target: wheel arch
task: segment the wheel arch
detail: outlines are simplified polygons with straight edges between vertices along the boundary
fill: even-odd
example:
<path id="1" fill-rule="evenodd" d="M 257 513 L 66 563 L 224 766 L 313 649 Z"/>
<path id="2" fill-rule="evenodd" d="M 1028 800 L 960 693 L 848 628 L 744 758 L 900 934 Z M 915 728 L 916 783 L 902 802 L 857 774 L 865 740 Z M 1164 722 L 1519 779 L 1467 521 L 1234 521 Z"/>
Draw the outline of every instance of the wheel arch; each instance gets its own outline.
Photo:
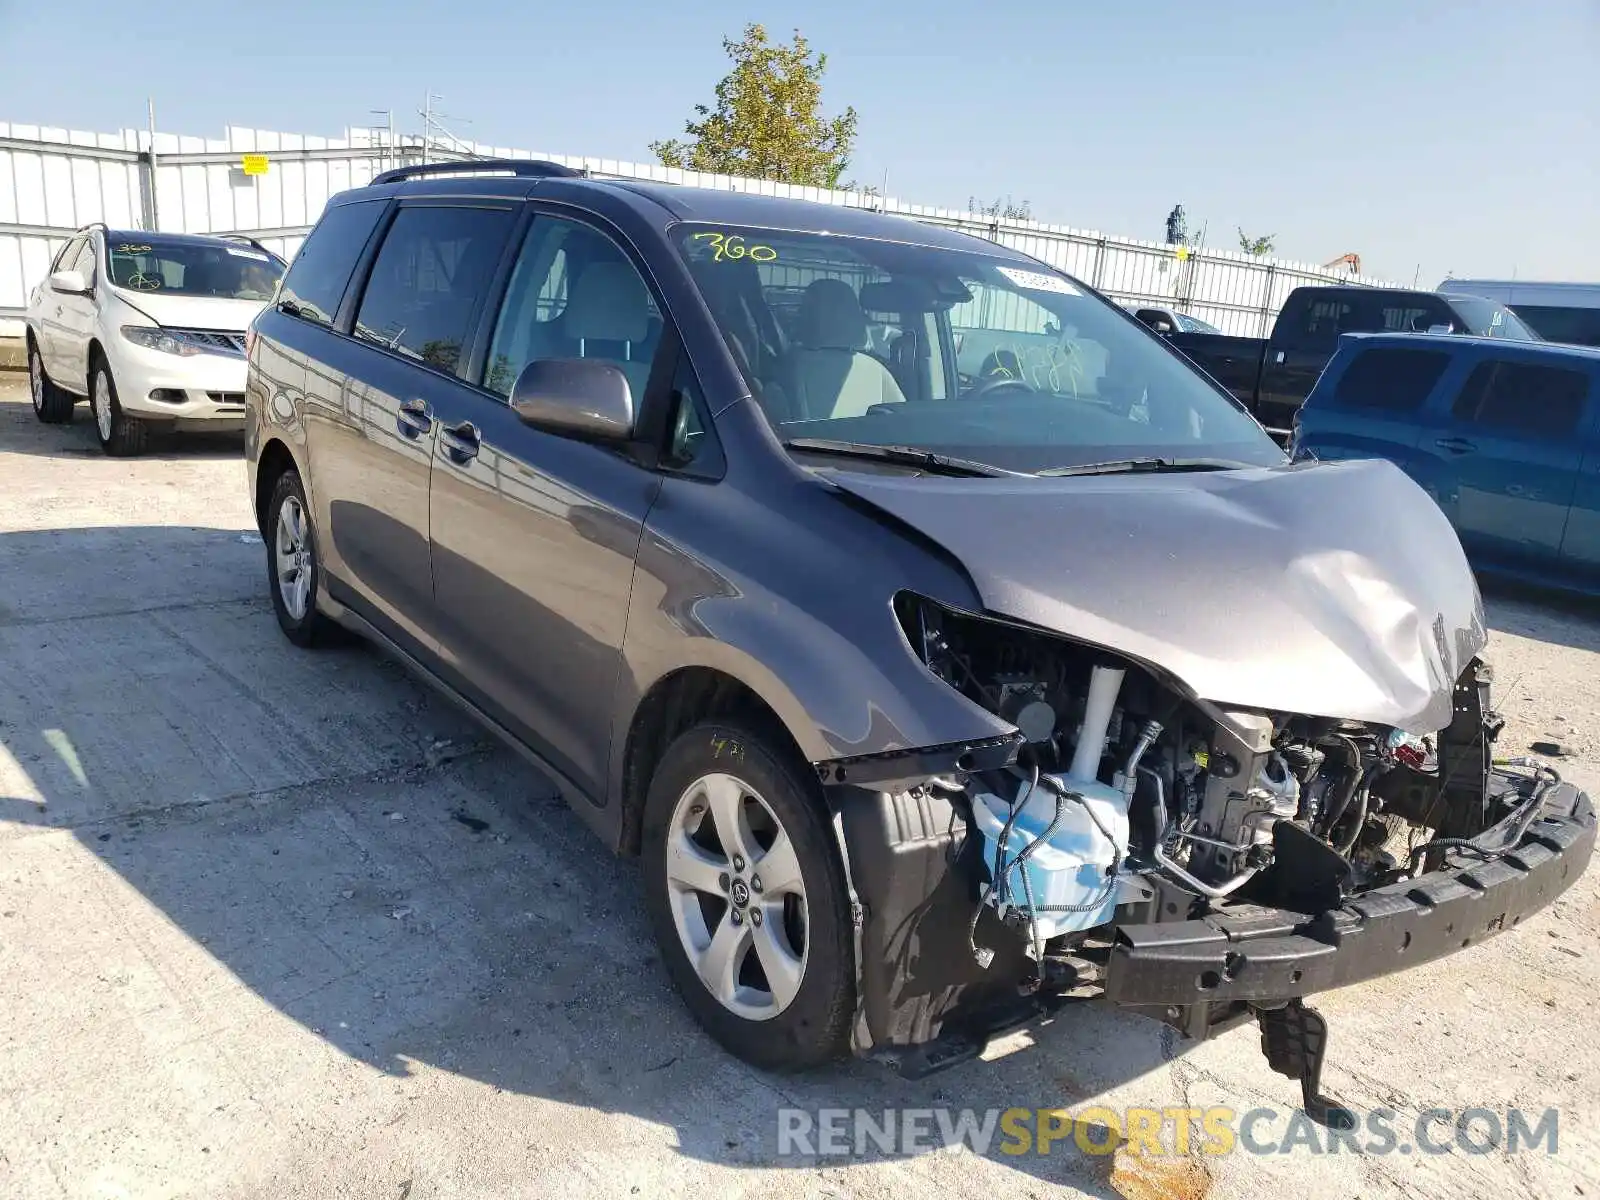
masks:
<path id="1" fill-rule="evenodd" d="M 84 382 L 84 396 L 92 401 L 94 390 L 94 377 L 97 363 L 104 363 L 115 387 L 115 378 L 111 370 L 110 358 L 104 348 L 98 335 L 92 335 L 86 345 L 85 351 Z"/>
<path id="2" fill-rule="evenodd" d="M 279 479 L 289 470 L 299 470 L 299 465 L 287 443 L 282 438 L 272 437 L 266 442 L 256 460 L 254 491 L 252 497 L 252 506 L 258 530 L 266 537 L 266 509 Z M 303 472 L 301 485 L 305 487 Z"/>
<path id="3" fill-rule="evenodd" d="M 792 697 L 779 697 L 777 704 L 725 665 L 698 664 L 681 666 L 663 675 L 643 692 L 630 717 L 623 742 L 618 783 L 612 790 L 620 806 L 617 851 L 632 856 L 639 852 L 645 799 L 657 765 L 674 740 L 703 721 L 721 719 L 737 721 L 770 739 L 773 752 L 789 759 L 796 768 L 810 774 L 810 762 L 792 725 L 802 711 Z M 791 711 L 787 721 L 779 709 Z"/>

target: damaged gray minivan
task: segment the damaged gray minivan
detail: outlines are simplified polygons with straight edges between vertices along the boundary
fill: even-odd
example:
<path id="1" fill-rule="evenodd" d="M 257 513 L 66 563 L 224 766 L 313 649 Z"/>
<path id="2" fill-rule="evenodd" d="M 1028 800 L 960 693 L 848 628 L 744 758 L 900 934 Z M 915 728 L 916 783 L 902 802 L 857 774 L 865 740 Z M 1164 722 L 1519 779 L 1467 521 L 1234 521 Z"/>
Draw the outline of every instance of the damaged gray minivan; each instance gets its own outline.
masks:
<path id="1" fill-rule="evenodd" d="M 1497 760 L 1480 596 L 1452 529 L 1429 498 L 1387 462 L 1293 465 L 1233 399 L 1119 308 L 1062 273 L 1004 246 L 876 213 L 740 194 L 586 178 L 553 163 L 477 163 L 401 168 L 332 201 L 251 334 L 246 458 L 276 616 L 291 641 L 309 646 L 337 623 L 382 644 L 558 778 L 575 809 L 619 852 L 641 855 L 649 907 L 667 969 L 703 1026 L 736 1054 L 765 1067 L 807 1067 L 853 1049 L 922 1073 L 977 1054 L 993 1031 L 1072 1001 L 1104 999 L 1201 1037 L 1253 1016 L 1271 1066 L 1300 1080 L 1313 1116 L 1344 1119 L 1317 1091 L 1327 1028 L 1302 997 L 1431 960 L 1513 926 L 1575 882 L 1594 849 L 1590 800 L 1540 763 Z"/>

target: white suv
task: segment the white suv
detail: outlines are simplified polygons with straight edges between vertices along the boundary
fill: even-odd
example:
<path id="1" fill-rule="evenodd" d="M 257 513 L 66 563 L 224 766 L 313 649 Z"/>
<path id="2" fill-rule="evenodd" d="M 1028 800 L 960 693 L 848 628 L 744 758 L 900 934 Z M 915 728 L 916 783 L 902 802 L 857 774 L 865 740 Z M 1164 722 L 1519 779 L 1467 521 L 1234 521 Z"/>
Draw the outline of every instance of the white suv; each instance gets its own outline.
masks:
<path id="1" fill-rule="evenodd" d="M 33 290 L 25 319 L 33 406 L 41 422 L 69 423 L 78 399 L 90 398 L 100 443 L 109 455 L 132 455 L 144 449 L 151 427 L 243 428 L 246 368 L 245 333 L 252 319 L 272 297 L 286 264 L 249 238 L 115 231 L 96 225 L 78 231 L 55 258 L 48 279 Z"/>

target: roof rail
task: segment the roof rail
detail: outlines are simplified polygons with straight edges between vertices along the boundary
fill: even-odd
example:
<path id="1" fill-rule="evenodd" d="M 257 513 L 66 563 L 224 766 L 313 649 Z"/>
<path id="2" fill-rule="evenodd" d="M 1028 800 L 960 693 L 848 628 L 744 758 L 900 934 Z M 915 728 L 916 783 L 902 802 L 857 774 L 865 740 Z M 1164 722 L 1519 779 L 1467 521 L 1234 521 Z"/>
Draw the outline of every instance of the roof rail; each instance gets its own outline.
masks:
<path id="1" fill-rule="evenodd" d="M 482 159 L 439 162 L 399 167 L 381 173 L 372 180 L 373 186 L 403 181 L 428 176 L 493 171 L 508 172 L 517 177 L 582 177 L 584 172 L 556 163 L 544 160 Z"/>
<path id="2" fill-rule="evenodd" d="M 275 258 L 279 257 L 256 239 L 241 233 L 232 232 L 213 235 L 221 240 L 242 242 L 271 257 Z"/>

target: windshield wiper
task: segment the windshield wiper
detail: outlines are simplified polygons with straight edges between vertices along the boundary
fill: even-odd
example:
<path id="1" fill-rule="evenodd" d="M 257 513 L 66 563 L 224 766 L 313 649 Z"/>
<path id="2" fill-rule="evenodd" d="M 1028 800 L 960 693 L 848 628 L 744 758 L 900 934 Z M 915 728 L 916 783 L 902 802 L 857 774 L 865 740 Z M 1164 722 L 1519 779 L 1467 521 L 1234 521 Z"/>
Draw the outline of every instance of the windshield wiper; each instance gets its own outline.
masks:
<path id="1" fill-rule="evenodd" d="M 930 473 L 971 477 L 1006 477 L 1018 474 L 986 463 L 948 456 L 910 446 L 873 444 L 827 439 L 799 437 L 784 440 L 782 444 L 788 450 L 812 454 L 831 455 L 891 463 L 919 468 Z"/>
<path id="2" fill-rule="evenodd" d="M 1035 473 L 1040 476 L 1051 477 L 1222 470 L 1244 469 L 1254 465 L 1233 460 L 1198 457 L 1142 457 L 1048 468 Z"/>

